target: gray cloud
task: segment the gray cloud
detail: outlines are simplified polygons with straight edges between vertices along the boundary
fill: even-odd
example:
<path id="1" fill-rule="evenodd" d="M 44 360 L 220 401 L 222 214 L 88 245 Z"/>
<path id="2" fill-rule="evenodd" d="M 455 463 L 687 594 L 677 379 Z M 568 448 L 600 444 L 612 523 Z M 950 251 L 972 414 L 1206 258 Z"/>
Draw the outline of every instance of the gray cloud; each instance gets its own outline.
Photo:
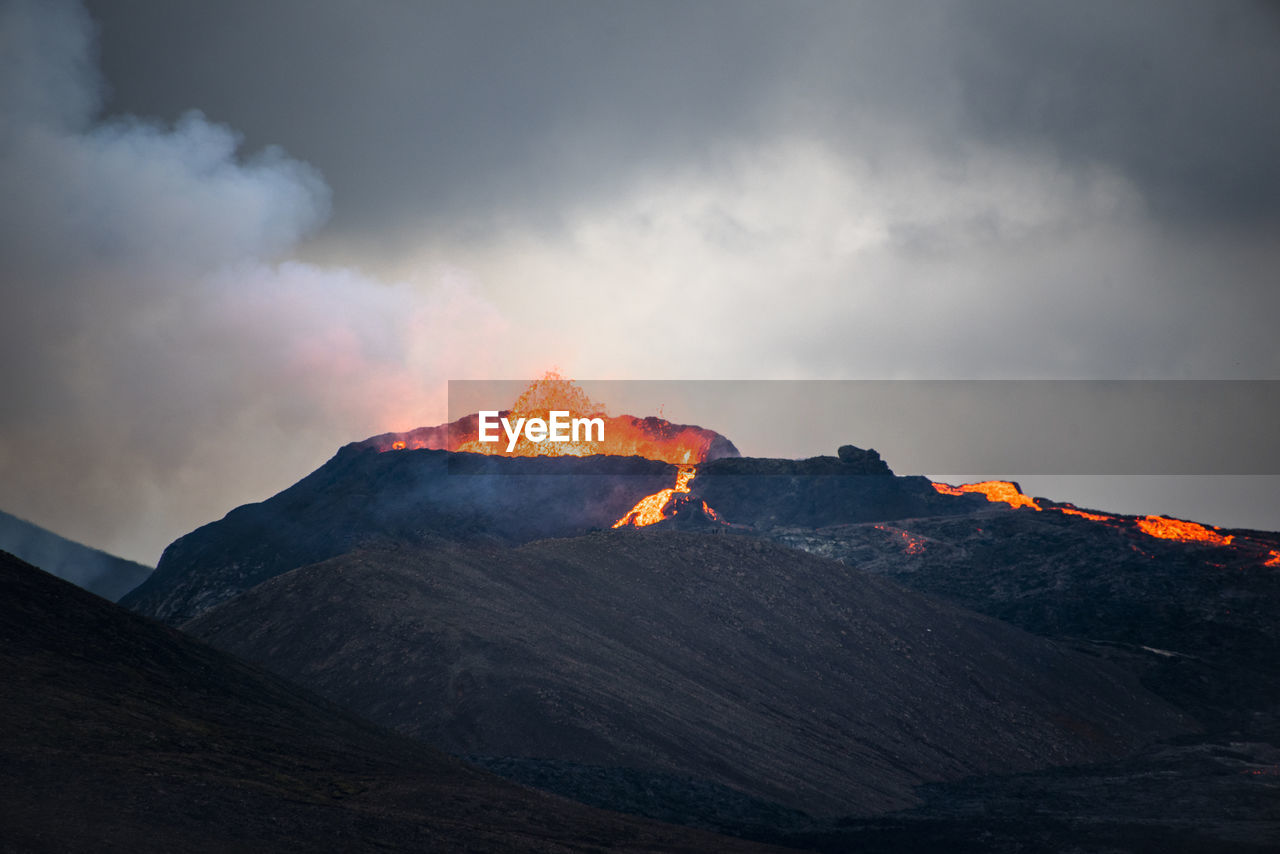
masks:
<path id="1" fill-rule="evenodd" d="M 1280 213 L 1280 170 L 1272 153 L 1280 131 L 1280 19 L 1274 2 L 1201 3 L 1190 0 L 1112 4 L 1020 3 L 996 0 L 973 5 L 974 15 L 963 17 L 958 62 L 968 126 L 1014 145 L 1042 146 L 1075 163 L 1098 161 L 1110 164 L 1137 182 L 1160 215 L 1178 218 L 1275 222 Z"/>
<path id="2" fill-rule="evenodd" d="M 563 210 L 625 191 L 633 182 L 679 165 L 714 164 L 726 144 L 787 134 L 822 138 L 853 157 L 886 157 L 907 137 L 922 141 L 930 156 L 963 164 L 963 141 L 974 140 L 1045 152 L 1072 165 L 1101 164 L 1135 182 L 1151 203 L 1169 215 L 1273 220 L 1280 195 L 1280 170 L 1271 154 L 1280 131 L 1280 55 L 1275 8 L 1262 3 L 1207 4 L 1190 0 L 1063 3 L 984 0 L 947 4 L 703 2 L 594 4 L 585 2 L 378 4 L 254 3 L 238 0 L 206 7 L 134 0 L 92 4 L 104 27 L 104 63 L 114 88 L 113 109 L 170 116 L 193 102 L 247 133 L 251 144 L 277 143 L 322 168 L 340 198 L 332 235 L 352 238 L 478 220 L 484 225 L 513 214 L 552 228 Z"/>
<path id="3" fill-rule="evenodd" d="M 335 194 L 335 216 L 304 249 L 308 256 L 409 276 L 427 260 L 478 270 L 482 288 L 499 304 L 523 306 L 532 278 L 540 294 L 532 312 L 554 336 L 561 318 L 593 307 L 592 325 L 614 327 L 610 342 L 668 336 L 655 305 L 665 298 L 713 313 L 725 328 L 678 340 L 683 350 L 706 353 L 710 373 L 760 375 L 762 351 L 793 375 L 1128 376 L 1271 376 L 1278 367 L 1261 328 L 1239 317 L 1260 317 L 1278 308 L 1269 245 L 1279 204 L 1280 52 L 1273 4 L 1015 2 L 983 0 L 947 4 L 825 3 L 385 3 L 356 9 L 342 4 L 234 2 L 196 10 L 149 0 L 98 5 L 113 107 L 169 116 L 194 101 L 245 131 L 252 144 L 280 143 L 322 169 Z M 832 258 L 832 235 L 866 226 L 887 236 Z M 611 244 L 609 260 L 582 250 L 586 235 Z M 758 209 L 767 204 L 800 221 L 765 222 Z M 572 347 L 598 373 L 595 348 L 585 339 Z M 617 304 L 633 304 L 632 321 L 609 315 Z M 650 294 L 647 307 L 633 305 L 636 287 Z M 577 282 L 563 300 L 557 282 Z M 745 292 L 763 312 L 737 302 Z"/>

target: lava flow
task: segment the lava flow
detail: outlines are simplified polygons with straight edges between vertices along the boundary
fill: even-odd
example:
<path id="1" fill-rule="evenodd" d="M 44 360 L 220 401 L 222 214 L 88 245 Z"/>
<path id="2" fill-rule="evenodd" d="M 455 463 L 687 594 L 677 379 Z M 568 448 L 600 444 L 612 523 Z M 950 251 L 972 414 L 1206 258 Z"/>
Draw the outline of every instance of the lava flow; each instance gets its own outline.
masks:
<path id="1" fill-rule="evenodd" d="M 1223 547 L 1232 546 L 1236 535 L 1219 533 L 1214 529 L 1194 522 L 1153 515 L 1126 517 L 1083 511 L 1068 504 L 1049 507 L 1064 514 L 1078 516 L 1091 521 L 1117 527 L 1132 525 L 1144 534 L 1156 538 L 1191 543 L 1200 543 Z M 1026 506 L 1038 510 L 1043 510 L 1034 500 L 1022 493 L 1015 484 L 1007 481 L 986 481 L 958 486 L 934 482 L 933 487 L 941 494 L 959 496 L 968 493 L 984 494 L 989 501 L 1006 503 L 1013 508 Z M 1280 568 L 1280 552 L 1268 549 L 1263 566 Z M 1256 549 L 1259 544 L 1251 542 L 1246 538 L 1243 544 L 1247 549 Z M 1234 547 L 1240 547 L 1242 543 L 1236 543 Z"/>
<path id="2" fill-rule="evenodd" d="M 1030 507 L 1037 511 L 1042 510 L 1033 499 L 1022 493 L 1016 484 L 1006 481 L 984 481 L 982 482 L 953 486 L 943 483 L 934 482 L 933 486 L 936 491 L 942 494 L 958 496 L 968 493 L 976 493 L 984 495 L 988 501 L 1008 503 L 1011 508 Z"/>
<path id="3" fill-rule="evenodd" d="M 1158 516 L 1147 516 L 1136 519 L 1137 528 L 1154 537 L 1185 542 L 1202 542 L 1222 546 L 1230 545 L 1234 538 L 1233 534 L 1224 536 L 1197 523 Z"/>
<path id="4" fill-rule="evenodd" d="M 605 426 L 602 438 L 591 438 L 591 431 L 579 441 L 534 442 L 523 433 L 509 451 L 507 441 L 479 442 L 477 433 L 478 415 L 472 414 L 448 424 L 414 430 L 408 433 L 389 433 L 365 441 L 381 452 L 424 449 L 506 456 L 585 456 L 592 455 L 637 456 L 678 465 L 675 485 L 641 499 L 630 512 L 614 523 L 613 528 L 650 526 L 676 513 L 670 506 L 674 494 L 691 492 L 688 485 L 696 473 L 698 464 L 717 458 L 738 456 L 738 451 L 729 440 L 714 431 L 691 425 L 677 425 L 659 417 L 610 416 L 574 382 L 550 371 L 542 379 L 533 381 L 509 408 L 498 415 L 509 420 L 540 418 L 549 422 L 551 412 L 567 413 L 569 418 L 602 418 Z M 703 501 L 701 509 L 706 518 L 719 522 L 723 520 Z"/>
<path id="5" fill-rule="evenodd" d="M 665 510 L 673 495 L 677 493 L 690 493 L 689 482 L 696 476 L 696 466 L 681 466 L 678 470 L 675 486 L 650 495 L 642 499 L 625 515 L 614 523 L 612 527 L 617 528 L 629 525 L 637 527 L 649 526 L 666 518 Z M 703 507 L 715 519 L 714 513 L 704 502 Z"/>
<path id="6" fill-rule="evenodd" d="M 1115 517 L 1110 516 L 1103 514 L 1093 513 L 1079 510 L 1073 507 L 1062 506 L 1057 508 L 1063 514 L 1079 516 L 1092 521 L 1099 522 L 1105 522 L 1114 521 Z"/>

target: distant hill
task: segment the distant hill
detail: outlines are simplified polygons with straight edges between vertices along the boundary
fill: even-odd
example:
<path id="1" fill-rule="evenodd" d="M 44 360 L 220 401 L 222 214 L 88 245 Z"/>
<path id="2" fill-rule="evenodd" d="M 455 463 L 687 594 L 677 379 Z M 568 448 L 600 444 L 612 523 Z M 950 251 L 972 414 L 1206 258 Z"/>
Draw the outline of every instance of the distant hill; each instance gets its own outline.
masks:
<path id="1" fill-rule="evenodd" d="M 8 552 L 27 562 L 113 602 L 119 599 L 150 576 L 152 568 L 72 541 L 34 524 L 0 511 L 0 549 Z"/>
<path id="2" fill-rule="evenodd" d="M 591 850 L 696 852 L 765 850 L 748 843 L 596 810 L 517 786 L 467 766 L 424 745 L 363 722 L 292 685 L 149 620 L 139 618 L 0 551 L 0 851 L 220 851 L 464 851 L 570 852 Z"/>

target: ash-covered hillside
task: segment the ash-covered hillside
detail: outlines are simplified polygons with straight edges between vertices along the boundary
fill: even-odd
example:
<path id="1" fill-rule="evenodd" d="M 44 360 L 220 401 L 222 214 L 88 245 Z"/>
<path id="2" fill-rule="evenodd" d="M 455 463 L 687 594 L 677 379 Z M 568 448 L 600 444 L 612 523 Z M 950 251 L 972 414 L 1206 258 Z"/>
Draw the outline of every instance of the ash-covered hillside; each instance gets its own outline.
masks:
<path id="1" fill-rule="evenodd" d="M 869 814 L 910 805 L 917 783 L 1099 760 L 1131 751 L 1151 740 L 1193 730 L 1194 723 L 1143 689 L 1122 669 L 826 560 L 747 536 L 619 530 L 504 549 L 463 547 L 361 551 L 279 576 L 188 622 L 183 630 L 299 682 L 373 720 L 457 754 L 553 759 L 660 771 L 724 784 L 756 798 L 818 815 Z"/>

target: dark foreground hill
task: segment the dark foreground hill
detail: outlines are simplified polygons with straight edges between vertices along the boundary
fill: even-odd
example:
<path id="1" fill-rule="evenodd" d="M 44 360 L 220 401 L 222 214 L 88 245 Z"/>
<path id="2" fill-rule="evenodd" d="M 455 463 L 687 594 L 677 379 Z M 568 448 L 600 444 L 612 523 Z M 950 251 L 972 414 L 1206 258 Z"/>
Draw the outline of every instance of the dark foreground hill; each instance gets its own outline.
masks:
<path id="1" fill-rule="evenodd" d="M 1137 686 L 1135 679 L 1107 663 L 826 560 L 746 536 L 620 530 L 508 548 L 389 549 L 358 552 L 277 577 L 202 615 L 184 628 L 211 643 L 268 667 L 375 721 L 456 753 L 571 761 L 599 766 L 639 768 L 700 779 L 814 815 L 870 814 L 911 804 L 917 783 L 1099 760 L 1128 752 L 1147 741 L 1190 729 L 1189 721 Z"/>
<path id="2" fill-rule="evenodd" d="M 287 683 L 152 622 L 144 620 L 0 552 L 0 850 L 7 851 L 531 851 L 702 851 L 753 850 L 747 843 L 602 812 L 515 786 L 437 753 L 426 746 L 362 722 Z"/>
<path id="3" fill-rule="evenodd" d="M 1050 769 L 1025 774 L 975 779 L 922 787 L 923 806 L 877 819 L 844 823 L 793 835 L 795 843 L 834 854 L 855 851 L 861 854 L 903 854 L 907 852 L 947 852 L 951 854 L 1056 854 L 1060 852 L 1105 852 L 1115 854 L 1270 854 L 1280 849 L 1280 749 L 1264 742 L 1225 739 L 1187 740 L 1146 749 L 1138 755 L 1091 766 Z"/>
<path id="4" fill-rule="evenodd" d="M 46 529 L 6 513 L 0 511 L 0 548 L 31 564 L 42 567 L 45 571 L 78 585 L 110 601 L 116 601 L 145 580 L 153 572 L 150 567 L 97 550 L 60 536 Z"/>

